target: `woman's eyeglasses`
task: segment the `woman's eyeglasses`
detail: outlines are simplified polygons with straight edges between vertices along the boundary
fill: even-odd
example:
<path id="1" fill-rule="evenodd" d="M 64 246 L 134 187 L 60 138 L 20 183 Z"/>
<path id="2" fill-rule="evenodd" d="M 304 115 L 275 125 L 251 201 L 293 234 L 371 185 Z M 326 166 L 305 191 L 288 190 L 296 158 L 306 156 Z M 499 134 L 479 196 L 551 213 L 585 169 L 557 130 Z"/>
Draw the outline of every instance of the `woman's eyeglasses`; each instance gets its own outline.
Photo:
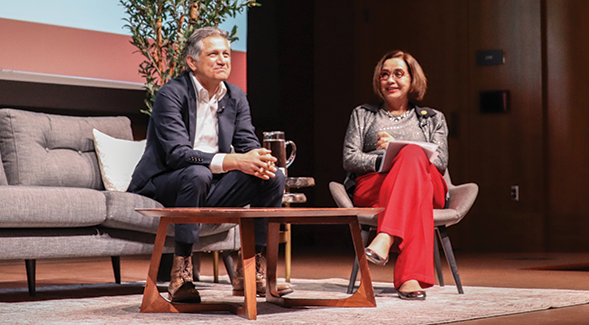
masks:
<path id="1" fill-rule="evenodd" d="M 402 78 L 407 74 L 404 70 L 400 69 L 395 69 L 395 70 L 391 72 L 387 70 L 382 70 L 379 75 L 381 81 L 382 80 L 389 80 L 391 76 L 396 80 L 398 80 Z"/>

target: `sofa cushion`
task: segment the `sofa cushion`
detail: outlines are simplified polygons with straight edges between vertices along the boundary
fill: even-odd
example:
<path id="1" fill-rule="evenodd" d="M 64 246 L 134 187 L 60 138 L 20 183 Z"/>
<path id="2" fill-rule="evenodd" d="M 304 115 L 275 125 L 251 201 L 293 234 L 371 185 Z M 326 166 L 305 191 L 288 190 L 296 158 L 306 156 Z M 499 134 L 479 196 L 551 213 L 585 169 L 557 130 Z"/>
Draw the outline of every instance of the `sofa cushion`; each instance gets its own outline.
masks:
<path id="1" fill-rule="evenodd" d="M 114 228 L 131 230 L 156 234 L 159 223 L 159 218 L 146 217 L 136 212 L 134 208 L 162 208 L 163 206 L 158 202 L 154 200 L 134 193 L 124 192 L 107 191 L 103 193 L 106 198 L 106 219 L 103 224 L 104 226 Z"/>
<path id="2" fill-rule="evenodd" d="M 61 227 L 80 227 L 98 225 L 106 220 L 106 200 L 101 191 L 79 188 L 45 187 L 31 186 L 0 186 L 0 228 L 10 228 Z"/>
<path id="3" fill-rule="evenodd" d="M 121 139 L 132 140 L 132 131 L 130 125 L 130 120 L 126 117 L 78 117 L 29 112 L 15 109 L 0 109 L 0 147 L 8 184 L 13 185 L 75 187 L 98 189 L 104 189 L 94 148 L 92 129 L 96 129 L 111 136 Z"/>
<path id="4" fill-rule="evenodd" d="M 8 185 L 3 165 L 1 151 L 0 153 L 0 186 L 3 185 Z"/>
<path id="5" fill-rule="evenodd" d="M 109 191 L 104 193 L 106 198 L 107 214 L 106 220 L 103 224 L 103 226 L 114 228 L 131 230 L 156 234 L 159 223 L 159 218 L 155 217 L 146 217 L 136 212 L 134 208 L 161 208 L 163 207 L 159 202 L 143 196 L 127 192 L 119 192 Z M 201 238 L 217 234 L 224 233 L 238 225 L 235 224 L 201 224 L 200 233 Z M 167 234 L 174 237 L 173 227 L 169 227 Z"/>

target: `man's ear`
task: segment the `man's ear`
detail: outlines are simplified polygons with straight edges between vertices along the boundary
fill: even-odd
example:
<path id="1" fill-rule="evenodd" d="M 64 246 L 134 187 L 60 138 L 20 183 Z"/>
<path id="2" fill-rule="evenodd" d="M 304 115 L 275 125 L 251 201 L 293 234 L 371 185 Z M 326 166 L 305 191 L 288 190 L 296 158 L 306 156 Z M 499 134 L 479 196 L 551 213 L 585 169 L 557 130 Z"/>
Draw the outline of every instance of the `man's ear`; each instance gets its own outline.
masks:
<path id="1" fill-rule="evenodd" d="M 188 55 L 187 54 L 186 60 L 189 67 L 193 72 L 196 71 L 196 63 L 197 61 L 192 57 Z"/>

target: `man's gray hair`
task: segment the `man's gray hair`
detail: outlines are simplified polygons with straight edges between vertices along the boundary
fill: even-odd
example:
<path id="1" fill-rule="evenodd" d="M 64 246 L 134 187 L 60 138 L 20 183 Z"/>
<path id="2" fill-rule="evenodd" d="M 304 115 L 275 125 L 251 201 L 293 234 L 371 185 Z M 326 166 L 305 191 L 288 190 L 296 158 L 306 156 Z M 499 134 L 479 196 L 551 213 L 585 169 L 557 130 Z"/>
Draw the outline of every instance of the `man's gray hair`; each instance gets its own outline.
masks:
<path id="1" fill-rule="evenodd" d="M 229 36 L 227 32 L 218 28 L 214 27 L 205 27 L 195 30 L 193 33 L 187 40 L 185 46 L 185 59 L 189 54 L 194 60 L 198 61 L 200 55 L 204 47 L 203 40 L 208 37 L 213 36 L 220 36 L 226 39 L 230 44 Z"/>

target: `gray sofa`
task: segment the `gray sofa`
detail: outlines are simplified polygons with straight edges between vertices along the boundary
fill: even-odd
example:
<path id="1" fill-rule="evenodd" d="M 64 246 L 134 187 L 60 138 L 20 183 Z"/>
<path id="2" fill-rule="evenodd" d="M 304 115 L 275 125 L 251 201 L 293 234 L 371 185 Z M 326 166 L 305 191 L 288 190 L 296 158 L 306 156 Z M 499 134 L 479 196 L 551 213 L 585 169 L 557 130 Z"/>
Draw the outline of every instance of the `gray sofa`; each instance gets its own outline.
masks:
<path id="1" fill-rule="evenodd" d="M 116 282 L 120 283 L 119 256 L 151 254 L 159 219 L 146 217 L 135 212 L 134 208 L 157 208 L 163 206 L 152 199 L 131 193 L 123 192 L 105 191 L 94 146 L 92 130 L 94 128 L 115 138 L 129 140 L 133 139 L 130 120 L 125 117 L 74 117 L 31 112 L 13 109 L 0 109 L 0 213 L 0 260 L 25 260 L 30 294 L 35 295 L 35 263 L 37 259 L 110 256 L 112 259 Z M 238 227 L 231 224 L 206 226 L 201 231 L 201 242 L 195 246 L 195 251 L 234 251 L 240 248 Z M 173 230 L 169 229 L 165 252 L 173 252 Z"/>

